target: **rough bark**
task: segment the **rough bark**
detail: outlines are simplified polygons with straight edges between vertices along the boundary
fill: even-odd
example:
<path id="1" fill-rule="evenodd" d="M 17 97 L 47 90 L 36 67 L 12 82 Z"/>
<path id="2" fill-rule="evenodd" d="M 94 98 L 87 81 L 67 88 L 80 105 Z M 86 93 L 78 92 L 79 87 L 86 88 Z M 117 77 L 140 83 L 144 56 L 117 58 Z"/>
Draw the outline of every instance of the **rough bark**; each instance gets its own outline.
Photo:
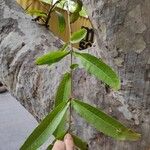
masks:
<path id="1" fill-rule="evenodd" d="M 90 145 L 90 149 L 98 150 L 102 149 L 109 150 L 148 150 L 150 147 L 150 69 L 150 36 L 150 0 L 145 0 L 82 0 L 87 9 L 95 30 L 97 42 L 95 47 L 89 51 L 99 57 L 101 57 L 119 73 L 122 83 L 121 89 L 117 92 L 112 91 L 102 83 L 98 81 L 83 70 L 79 69 L 74 72 L 74 96 L 75 96 L 103 109 L 130 127 L 142 134 L 141 140 L 134 142 L 124 142 L 116 141 L 97 132 L 81 119 L 74 115 L 74 120 L 75 132 L 88 141 Z M 43 27 L 31 21 L 30 17 L 25 15 L 17 6 L 14 1 L 8 0 L 0 0 L 0 57 L 0 81 L 7 85 L 7 86 L 11 92 L 20 102 L 37 120 L 41 120 L 52 108 L 53 104 L 54 94 L 62 72 L 64 72 L 68 67 L 68 59 L 51 68 L 43 68 L 35 66 L 34 61 L 36 57 L 50 50 L 57 49 L 61 44 L 61 42 Z"/>
<path id="2" fill-rule="evenodd" d="M 53 101 L 52 101 L 56 87 L 59 81 L 58 80 L 65 69 L 67 62 L 63 61 L 60 66 L 59 64 L 51 68 L 47 68 L 37 67 L 34 62 L 36 57 L 40 56 L 44 53 L 49 51 L 56 50 L 61 46 L 61 41 L 55 37 L 43 26 L 39 25 L 35 22 L 31 21 L 32 17 L 25 15 L 24 11 L 17 5 L 15 1 L 11 1 L 7 0 L 3 1 L 1 0 L 1 5 L 0 12 L 1 16 L 0 23 L 0 31 L 1 35 L 0 42 L 0 80 L 7 86 L 9 90 L 21 103 L 27 110 L 37 118 L 37 120 L 43 118 L 50 109 L 52 107 Z"/>

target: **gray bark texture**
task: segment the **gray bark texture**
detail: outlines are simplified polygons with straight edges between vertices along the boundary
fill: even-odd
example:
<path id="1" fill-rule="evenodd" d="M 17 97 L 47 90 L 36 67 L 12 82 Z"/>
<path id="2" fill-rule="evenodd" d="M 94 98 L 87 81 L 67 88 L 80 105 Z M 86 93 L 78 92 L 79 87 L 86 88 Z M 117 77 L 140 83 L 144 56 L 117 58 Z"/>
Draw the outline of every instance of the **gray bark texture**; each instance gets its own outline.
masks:
<path id="1" fill-rule="evenodd" d="M 95 30 L 96 38 L 95 46 L 88 51 L 101 59 L 102 58 L 117 71 L 121 78 L 121 88 L 119 91 L 115 92 L 110 89 L 91 75 L 87 74 L 84 70 L 79 69 L 74 72 L 74 96 L 102 109 L 121 121 L 129 127 L 142 134 L 142 136 L 140 140 L 136 142 L 123 142 L 117 141 L 98 132 L 86 123 L 85 121 L 75 114 L 73 116 L 73 131 L 88 141 L 91 150 L 150 150 L 150 0 L 83 0 L 84 5 L 86 8 Z M 7 86 L 9 90 L 28 111 L 39 121 L 52 109 L 54 100 L 55 92 L 60 80 L 61 76 L 69 67 L 69 58 L 67 58 L 51 68 L 37 67 L 34 63 L 35 58 L 49 51 L 54 50 L 61 46 L 61 41 L 50 33 L 45 27 L 41 26 L 36 23 L 31 21 L 31 17 L 27 16 L 19 7 L 14 0 L 0 0 L 0 81 Z"/>

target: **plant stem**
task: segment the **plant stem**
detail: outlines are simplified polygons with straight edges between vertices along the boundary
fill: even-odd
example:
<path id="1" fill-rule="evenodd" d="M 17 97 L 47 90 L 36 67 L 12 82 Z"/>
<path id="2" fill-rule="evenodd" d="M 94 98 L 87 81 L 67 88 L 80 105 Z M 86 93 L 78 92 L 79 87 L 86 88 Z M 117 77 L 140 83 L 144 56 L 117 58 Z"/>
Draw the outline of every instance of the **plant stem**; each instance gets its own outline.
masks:
<path id="1" fill-rule="evenodd" d="M 67 11 L 68 25 L 69 34 L 69 38 L 70 52 L 71 50 L 70 57 L 70 67 L 73 63 L 73 47 L 70 41 L 72 32 L 71 24 L 70 17 L 69 4 L 69 0 L 67 2 Z M 72 100 L 73 96 L 73 70 L 74 69 L 70 68 L 71 80 L 71 96 L 70 101 Z M 70 132 L 71 128 L 71 123 L 72 109 L 71 104 L 70 102 L 69 110 L 69 127 L 68 131 Z"/>
<path id="2" fill-rule="evenodd" d="M 45 24 L 46 27 L 48 27 L 48 24 L 51 17 L 51 14 L 56 5 L 61 1 L 59 0 L 55 2 L 53 6 L 52 4 L 52 7 L 50 7 L 47 18 Z"/>

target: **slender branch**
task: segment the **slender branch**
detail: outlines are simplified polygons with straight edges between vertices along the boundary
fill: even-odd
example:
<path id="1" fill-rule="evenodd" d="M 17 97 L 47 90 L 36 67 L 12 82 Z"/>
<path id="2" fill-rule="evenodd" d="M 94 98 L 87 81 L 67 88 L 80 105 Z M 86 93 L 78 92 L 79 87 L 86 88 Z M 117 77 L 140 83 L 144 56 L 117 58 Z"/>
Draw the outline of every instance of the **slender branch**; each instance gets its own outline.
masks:
<path id="1" fill-rule="evenodd" d="M 73 47 L 70 41 L 72 32 L 71 24 L 70 17 L 69 4 L 69 0 L 67 2 L 67 15 L 68 23 L 69 37 L 69 43 L 71 51 L 70 56 L 71 56 L 70 60 L 71 58 L 70 67 L 73 63 Z M 72 100 L 73 96 L 73 71 L 72 67 L 70 71 L 71 77 L 71 96 L 70 101 Z M 70 132 L 71 128 L 71 123 L 72 109 L 71 104 L 70 102 L 69 112 L 69 127 L 68 131 Z"/>
<path id="2" fill-rule="evenodd" d="M 52 4 L 52 7 L 50 7 L 47 18 L 45 24 L 46 27 L 48 27 L 48 24 L 51 17 L 51 14 L 56 5 L 61 1 L 59 0 L 55 2 L 53 6 Z"/>

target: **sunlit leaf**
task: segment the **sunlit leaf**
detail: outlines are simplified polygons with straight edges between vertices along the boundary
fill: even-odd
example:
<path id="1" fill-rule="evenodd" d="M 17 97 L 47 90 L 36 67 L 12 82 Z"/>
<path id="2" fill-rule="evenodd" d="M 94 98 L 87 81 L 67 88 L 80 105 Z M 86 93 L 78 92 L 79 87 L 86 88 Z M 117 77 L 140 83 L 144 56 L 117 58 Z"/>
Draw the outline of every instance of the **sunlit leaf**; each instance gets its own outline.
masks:
<path id="1" fill-rule="evenodd" d="M 106 64 L 100 59 L 99 59 L 94 56 L 87 53 L 81 53 L 75 52 L 74 55 L 80 59 L 83 66 L 88 72 L 94 75 L 100 80 L 101 80 L 105 83 L 107 84 L 114 89 L 117 90 L 120 88 L 120 82 L 119 78 L 115 72 Z"/>
<path id="2" fill-rule="evenodd" d="M 58 18 L 58 28 L 60 32 L 64 32 L 66 27 L 66 22 L 64 17 L 63 14 L 57 11 L 55 11 Z"/>
<path id="3" fill-rule="evenodd" d="M 70 53 L 70 52 L 63 50 L 65 51 L 58 51 L 50 52 L 36 59 L 36 61 L 35 61 L 37 65 L 43 65 L 47 64 L 50 65 L 59 61 Z"/>
<path id="4" fill-rule="evenodd" d="M 73 33 L 71 37 L 71 39 L 70 39 L 72 44 L 77 43 L 78 43 L 83 39 L 84 39 L 87 34 L 87 30 L 85 29 L 81 29 L 78 31 Z"/>
<path id="5" fill-rule="evenodd" d="M 102 132 L 107 135 L 119 140 L 131 140 L 135 141 L 139 139 L 140 138 L 140 134 L 137 133 L 126 127 L 115 119 L 111 117 L 105 113 L 98 109 L 90 105 L 77 100 L 72 100 L 72 103 L 73 107 L 76 111 L 80 115 L 89 123 L 93 126 L 99 131 Z"/>
<path id="6" fill-rule="evenodd" d="M 71 134 L 73 138 L 74 143 L 76 147 L 80 148 L 80 150 L 88 150 L 88 144 L 84 141 L 78 137 L 72 134 Z"/>
<path id="7" fill-rule="evenodd" d="M 82 10 L 79 12 L 80 16 L 86 17 L 87 18 L 88 17 L 86 9 L 83 7 L 82 6 Z"/>
<path id="8" fill-rule="evenodd" d="M 67 2 L 67 0 L 61 0 L 59 4 L 57 6 L 62 9 L 64 9 Z"/>
<path id="9" fill-rule="evenodd" d="M 31 134 L 20 149 L 21 150 L 33 150 L 38 148 L 51 136 L 58 126 L 66 112 L 70 104 L 65 102 L 62 103 L 57 107 L 49 114 L 45 117 L 45 118 Z"/>

